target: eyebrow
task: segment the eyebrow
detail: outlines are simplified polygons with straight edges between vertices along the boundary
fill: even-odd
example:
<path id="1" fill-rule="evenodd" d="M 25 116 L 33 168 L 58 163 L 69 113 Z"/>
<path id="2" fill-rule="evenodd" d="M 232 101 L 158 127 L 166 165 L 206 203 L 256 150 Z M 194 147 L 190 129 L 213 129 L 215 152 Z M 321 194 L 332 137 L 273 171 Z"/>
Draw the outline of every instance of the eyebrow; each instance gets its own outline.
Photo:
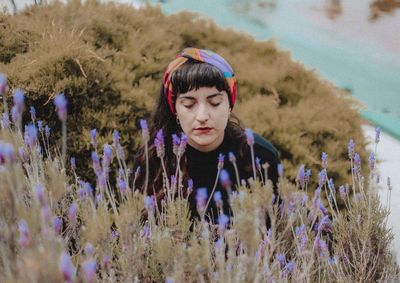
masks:
<path id="1" fill-rule="evenodd" d="M 197 99 L 193 96 L 189 95 L 182 95 L 184 96 L 179 96 L 178 99 L 187 99 L 193 100 Z M 216 93 L 214 94 L 209 95 L 208 94 L 207 99 L 213 98 L 218 96 L 222 96 L 224 94 L 220 93 Z"/>

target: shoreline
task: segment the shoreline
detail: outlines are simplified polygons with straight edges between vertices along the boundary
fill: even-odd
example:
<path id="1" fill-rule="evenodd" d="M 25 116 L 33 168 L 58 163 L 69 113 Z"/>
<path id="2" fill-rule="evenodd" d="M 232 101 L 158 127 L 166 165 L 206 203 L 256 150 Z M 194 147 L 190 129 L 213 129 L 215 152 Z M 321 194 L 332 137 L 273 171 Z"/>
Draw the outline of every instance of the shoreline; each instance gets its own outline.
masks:
<path id="1" fill-rule="evenodd" d="M 397 262 L 400 263 L 400 224 L 395 217 L 400 213 L 400 193 L 399 189 L 400 183 L 400 176 L 399 172 L 400 166 L 400 141 L 383 130 L 381 133 L 380 140 L 377 147 L 377 152 L 376 156 L 377 160 L 377 170 L 380 175 L 380 182 L 378 186 L 377 192 L 381 201 L 382 206 L 386 206 L 388 189 L 387 182 L 387 178 L 390 177 L 391 188 L 392 186 L 390 205 L 390 213 L 388 217 L 388 227 L 390 227 L 394 236 L 392 247 L 393 254 Z M 375 128 L 367 119 L 362 127 L 363 133 L 368 143 L 366 149 L 370 152 L 374 150 Z"/>

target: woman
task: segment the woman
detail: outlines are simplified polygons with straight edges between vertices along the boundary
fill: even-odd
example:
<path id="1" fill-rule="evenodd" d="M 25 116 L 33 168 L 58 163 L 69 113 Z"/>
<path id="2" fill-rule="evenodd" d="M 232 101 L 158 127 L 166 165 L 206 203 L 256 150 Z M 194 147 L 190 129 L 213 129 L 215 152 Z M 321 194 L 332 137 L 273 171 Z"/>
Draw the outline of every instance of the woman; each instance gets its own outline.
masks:
<path id="1" fill-rule="evenodd" d="M 158 203 L 169 193 L 164 190 L 163 185 L 174 191 L 175 183 L 181 181 L 184 187 L 183 194 L 188 197 L 192 220 L 204 215 L 207 220 L 217 223 L 218 209 L 222 202 L 223 213 L 228 216 L 232 214 L 228 201 L 229 195 L 228 190 L 234 190 L 239 180 L 246 182 L 257 175 L 254 171 L 261 172 L 255 168 L 248 143 L 254 142 L 254 155 L 257 159 L 257 164 L 264 164 L 268 166 L 267 174 L 259 174 L 261 178 L 267 176 L 272 181 L 275 196 L 279 196 L 277 190 L 279 155 L 276 149 L 267 141 L 258 135 L 246 134 L 240 122 L 232 113 L 236 98 L 236 79 L 229 63 L 219 55 L 207 50 L 192 48 L 186 48 L 168 65 L 160 92 L 159 98 L 152 116 L 149 129 L 149 171 L 146 179 L 145 171 L 141 174 L 136 183 L 136 187 L 148 195 L 155 195 Z M 145 148 L 139 150 L 136 160 L 136 166 L 146 167 Z M 178 168 L 181 173 L 180 180 L 175 180 L 169 176 L 175 176 Z M 203 215 L 199 215 L 199 203 L 203 205 Z M 171 136 L 182 132 L 181 141 L 178 136 Z M 159 161 L 161 155 L 165 166 Z M 164 169 L 169 177 L 165 178 Z M 184 152 L 182 148 L 188 143 Z"/>

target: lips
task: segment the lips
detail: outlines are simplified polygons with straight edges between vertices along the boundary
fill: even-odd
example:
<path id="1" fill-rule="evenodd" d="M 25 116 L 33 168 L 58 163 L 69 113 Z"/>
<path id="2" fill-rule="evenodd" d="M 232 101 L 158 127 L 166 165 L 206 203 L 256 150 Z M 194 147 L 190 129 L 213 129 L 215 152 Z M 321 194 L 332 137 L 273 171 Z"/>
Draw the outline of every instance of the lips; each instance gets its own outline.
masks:
<path id="1" fill-rule="evenodd" d="M 207 133 L 213 129 L 209 127 L 198 127 L 200 128 L 196 128 L 195 131 L 195 132 L 200 133 Z"/>

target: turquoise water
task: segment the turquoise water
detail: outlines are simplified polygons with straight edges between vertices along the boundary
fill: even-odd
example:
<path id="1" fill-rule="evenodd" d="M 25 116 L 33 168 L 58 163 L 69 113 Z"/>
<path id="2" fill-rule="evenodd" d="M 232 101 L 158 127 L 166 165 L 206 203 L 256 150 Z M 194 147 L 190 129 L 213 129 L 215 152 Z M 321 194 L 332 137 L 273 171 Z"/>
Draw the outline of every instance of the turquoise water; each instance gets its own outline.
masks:
<path id="1" fill-rule="evenodd" d="M 216 1 L 206 0 L 167 0 L 160 4 L 164 13 L 170 14 L 185 10 L 197 12 L 211 19 L 221 26 L 247 32 L 259 40 L 275 38 L 279 47 L 290 51 L 294 60 L 299 60 L 308 68 L 316 70 L 321 76 L 339 86 L 350 90 L 353 96 L 365 105 L 365 109 L 361 110 L 361 114 L 367 119 L 400 140 L 400 52 L 388 52 L 373 40 L 369 42 L 361 38 L 347 37 L 345 29 L 342 33 L 333 31 L 325 26 L 317 24 L 309 19 L 306 13 L 300 11 L 308 1 L 289 0 L 283 1 L 245 1 L 223 0 Z M 268 7 L 254 5 L 258 2 L 275 3 Z M 396 32 L 393 36 L 398 36 L 400 45 L 400 33 Z M 160 1 L 149 1 L 154 5 Z"/>

